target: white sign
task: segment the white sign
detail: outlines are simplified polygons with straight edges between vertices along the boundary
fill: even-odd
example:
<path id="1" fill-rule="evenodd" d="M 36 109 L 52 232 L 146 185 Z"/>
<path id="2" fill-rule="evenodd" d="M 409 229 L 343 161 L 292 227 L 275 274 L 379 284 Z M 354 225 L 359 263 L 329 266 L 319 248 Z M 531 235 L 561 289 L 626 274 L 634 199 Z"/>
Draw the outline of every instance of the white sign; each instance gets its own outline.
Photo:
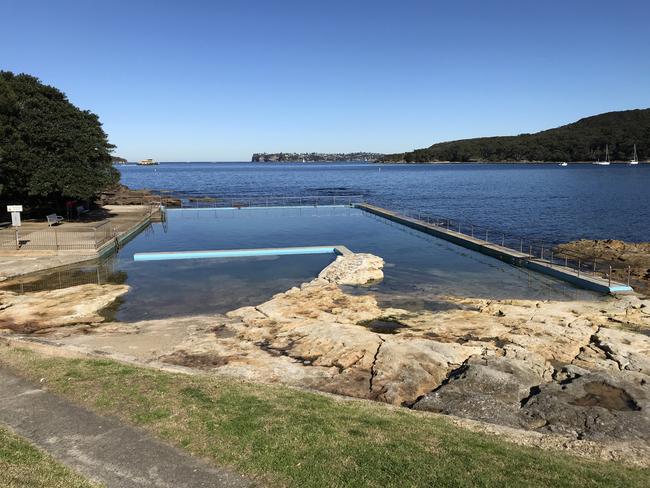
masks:
<path id="1" fill-rule="evenodd" d="M 20 213 L 18 212 L 13 212 L 11 213 L 12 219 L 12 226 L 16 227 L 20 227 L 21 225 L 21 220 Z"/>
<path id="2" fill-rule="evenodd" d="M 7 207 L 7 211 L 10 212 L 22 212 L 23 210 L 23 209 L 22 205 L 8 205 Z"/>

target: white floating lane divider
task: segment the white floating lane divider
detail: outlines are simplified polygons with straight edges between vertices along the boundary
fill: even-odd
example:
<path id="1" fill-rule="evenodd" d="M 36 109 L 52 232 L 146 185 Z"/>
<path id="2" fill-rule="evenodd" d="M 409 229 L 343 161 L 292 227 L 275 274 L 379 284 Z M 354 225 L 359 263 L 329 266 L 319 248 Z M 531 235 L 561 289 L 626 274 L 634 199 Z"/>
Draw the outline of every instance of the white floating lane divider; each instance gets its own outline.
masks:
<path id="1" fill-rule="evenodd" d="M 276 256 L 289 255 L 318 254 L 335 254 L 344 255 L 351 254 L 351 251 L 344 246 L 308 246 L 304 247 L 265 248 L 257 249 L 212 250 L 196 251 L 147 252 L 141 253 L 135 253 L 133 257 L 134 261 L 156 261 L 171 260 L 194 259 L 206 259 L 223 258 L 246 257 Z"/>

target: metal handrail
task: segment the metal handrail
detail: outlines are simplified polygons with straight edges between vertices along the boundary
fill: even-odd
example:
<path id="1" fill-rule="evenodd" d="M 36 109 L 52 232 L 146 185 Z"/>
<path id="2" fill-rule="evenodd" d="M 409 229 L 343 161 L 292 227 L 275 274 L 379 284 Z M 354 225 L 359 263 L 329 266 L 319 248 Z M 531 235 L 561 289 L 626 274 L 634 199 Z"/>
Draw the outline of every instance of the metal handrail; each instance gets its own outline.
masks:
<path id="1" fill-rule="evenodd" d="M 181 208 L 237 208 L 259 206 L 263 207 L 278 206 L 309 206 L 332 205 L 350 205 L 363 202 L 363 195 L 345 195 L 308 195 L 302 196 L 262 195 L 228 196 L 206 200 L 182 201 Z"/>
<path id="2" fill-rule="evenodd" d="M 611 286 L 614 273 L 625 275 L 629 287 L 631 279 L 631 266 L 617 265 L 606 259 L 592 257 L 587 259 L 582 255 L 565 250 L 558 250 L 556 245 L 535 239 L 527 238 L 477 224 L 466 222 L 421 211 L 406 210 L 403 215 L 446 230 L 456 232 L 489 244 L 494 244 L 525 255 L 527 259 L 539 261 L 551 267 L 560 266 L 573 270 L 578 275 L 587 275 L 607 280 Z"/>

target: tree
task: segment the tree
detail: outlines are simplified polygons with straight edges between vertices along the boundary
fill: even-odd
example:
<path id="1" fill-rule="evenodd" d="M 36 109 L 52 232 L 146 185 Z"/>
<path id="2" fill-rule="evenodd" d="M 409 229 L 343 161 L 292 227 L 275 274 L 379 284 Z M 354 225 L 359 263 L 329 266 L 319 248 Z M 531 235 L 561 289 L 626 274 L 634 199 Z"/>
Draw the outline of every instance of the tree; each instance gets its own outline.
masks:
<path id="1" fill-rule="evenodd" d="M 55 88 L 44 84 L 33 76 L 0 71 L 0 201 L 36 205 L 59 205 L 66 199 L 90 199 L 108 186 L 115 184 L 119 181 L 119 173 L 112 165 L 110 152 L 115 147 L 110 144 L 96 114 L 75 107 L 62 92 Z"/>

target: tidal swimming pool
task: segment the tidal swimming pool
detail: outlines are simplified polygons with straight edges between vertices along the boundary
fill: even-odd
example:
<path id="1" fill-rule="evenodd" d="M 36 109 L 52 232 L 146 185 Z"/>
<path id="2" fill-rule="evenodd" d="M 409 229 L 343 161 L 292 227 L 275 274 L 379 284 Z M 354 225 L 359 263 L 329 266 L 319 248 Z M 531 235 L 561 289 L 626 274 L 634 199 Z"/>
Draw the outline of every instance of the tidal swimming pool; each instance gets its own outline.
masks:
<path id="1" fill-rule="evenodd" d="M 140 320 L 211 313 L 222 313 L 242 306 L 259 304 L 273 295 L 310 280 L 336 258 L 334 254 L 195 259 L 134 262 L 134 253 L 342 245 L 354 252 L 372 253 L 385 259 L 384 280 L 359 291 L 375 294 L 382 304 L 411 310 L 440 308 L 444 296 L 502 299 L 548 299 L 565 300 L 598 296 L 558 280 L 507 264 L 352 207 L 273 207 L 268 208 L 214 209 L 168 209 L 165 222 L 154 223 L 122 248 L 117 254 L 98 264 L 81 265 L 64 271 L 54 271 L 12 286 L 27 290 L 69 286 L 85 282 L 127 283 L 131 288 L 109 312 L 115 319 L 128 322 Z"/>

